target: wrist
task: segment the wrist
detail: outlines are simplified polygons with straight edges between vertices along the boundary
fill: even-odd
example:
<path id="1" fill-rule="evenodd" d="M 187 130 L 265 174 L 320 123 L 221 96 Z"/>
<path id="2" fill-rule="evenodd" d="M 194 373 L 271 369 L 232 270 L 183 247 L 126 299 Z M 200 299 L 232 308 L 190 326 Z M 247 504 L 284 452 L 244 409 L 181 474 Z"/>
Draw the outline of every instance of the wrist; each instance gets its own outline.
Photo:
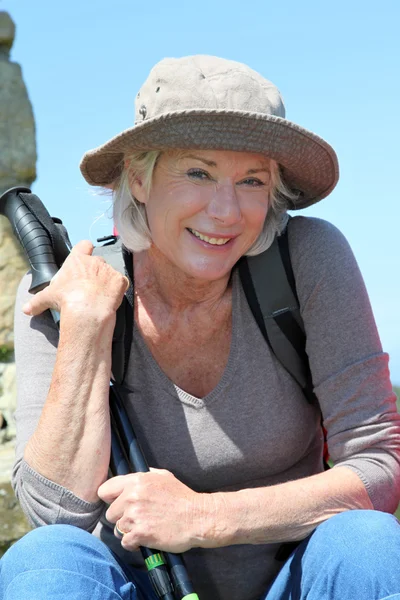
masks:
<path id="1" fill-rule="evenodd" d="M 198 502 L 196 512 L 196 518 L 195 533 L 193 543 L 193 547 L 209 548 L 215 548 L 229 545 L 233 543 L 234 533 L 232 526 L 235 520 L 231 516 L 232 504 L 232 493 L 215 492 L 198 494 Z"/>
<path id="2" fill-rule="evenodd" d="M 75 321 L 79 323 L 85 322 L 97 324 L 106 324 L 111 322 L 115 322 L 116 316 L 116 311 L 112 309 L 108 303 L 90 303 L 84 299 L 80 301 L 65 301 L 62 305 L 60 311 L 61 316 L 71 322 Z"/>
<path id="3" fill-rule="evenodd" d="M 101 319 L 94 317 L 86 318 L 71 312 L 61 313 L 59 340 L 55 368 L 55 374 L 74 373 L 79 381 L 85 381 L 90 388 L 96 389 L 96 394 L 89 393 L 91 397 L 108 397 L 107 387 L 104 382 L 109 381 L 111 374 L 111 358 L 113 334 L 115 325 L 115 315 L 105 319 Z M 86 386 L 80 386 L 81 391 Z"/>
<path id="4" fill-rule="evenodd" d="M 89 338 L 91 340 L 112 338 L 115 326 L 116 318 L 116 313 L 108 311 L 101 311 L 93 309 L 89 310 L 72 305 L 64 305 L 60 314 L 60 339 L 66 336 L 72 335 L 81 339 Z"/>

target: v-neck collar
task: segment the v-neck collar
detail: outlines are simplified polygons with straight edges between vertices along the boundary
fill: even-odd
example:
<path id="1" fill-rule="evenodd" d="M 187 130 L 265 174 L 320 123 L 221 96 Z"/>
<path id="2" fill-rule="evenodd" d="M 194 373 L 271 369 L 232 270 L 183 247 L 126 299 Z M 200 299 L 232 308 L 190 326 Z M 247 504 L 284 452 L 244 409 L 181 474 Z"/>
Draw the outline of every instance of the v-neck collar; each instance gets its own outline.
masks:
<path id="1" fill-rule="evenodd" d="M 219 381 L 215 388 L 203 398 L 199 398 L 189 393 L 182 389 L 171 380 L 168 377 L 160 367 L 147 346 L 136 323 L 134 325 L 134 330 L 133 334 L 134 340 L 138 345 L 146 363 L 151 369 L 153 376 L 157 377 L 161 387 L 176 399 L 184 404 L 197 408 L 201 408 L 209 404 L 219 397 L 222 391 L 230 381 L 233 373 L 237 365 L 238 357 L 238 321 L 240 312 L 239 308 L 240 300 L 240 284 L 237 271 L 235 270 L 232 276 L 232 329 L 230 349 L 227 363 Z"/>

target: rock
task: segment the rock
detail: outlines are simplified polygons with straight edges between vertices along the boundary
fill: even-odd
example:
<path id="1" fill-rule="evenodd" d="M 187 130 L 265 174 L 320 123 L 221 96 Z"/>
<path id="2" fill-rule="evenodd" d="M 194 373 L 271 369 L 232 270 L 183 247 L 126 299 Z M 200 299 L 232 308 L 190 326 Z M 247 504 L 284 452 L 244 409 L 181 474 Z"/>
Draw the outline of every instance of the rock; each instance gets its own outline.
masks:
<path id="1" fill-rule="evenodd" d="M 30 528 L 14 494 L 10 483 L 12 466 L 14 461 L 15 447 L 14 441 L 8 440 L 0 446 L 0 558 L 12 543 L 13 543 L 30 530 Z"/>
<path id="2" fill-rule="evenodd" d="M 2 46 L 9 50 L 13 43 L 15 36 L 15 25 L 9 14 L 4 11 L 0 11 L 0 46 Z"/>
<path id="3" fill-rule="evenodd" d="M 1 290 L 0 301 L 0 347 L 13 349 L 13 323 L 15 299 L 17 288 L 22 276 L 28 269 L 28 264 L 25 258 L 22 250 L 18 242 L 14 236 L 9 221 L 4 217 L 0 216 L 0 286 Z"/>
<path id="4" fill-rule="evenodd" d="M 6 548 L 25 533 L 29 528 L 11 488 L 10 482 L 12 465 L 14 460 L 15 430 L 13 415 L 16 400 L 15 379 L 15 366 L 13 362 L 13 317 L 15 297 L 18 284 L 28 266 L 22 250 L 14 236 L 8 220 L 0 215 L 0 403 L 0 411 L 7 419 L 8 427 L 0 431 L 0 556 Z M 9 59 L 10 51 L 15 37 L 15 26 L 10 16 L 4 11 L 0 11 L 0 194 L 12 187 L 19 186 L 29 187 L 36 177 L 36 153 L 35 126 L 32 108 L 23 79 L 20 66 Z"/>
<path id="5" fill-rule="evenodd" d="M 15 437 L 15 430 L 14 413 L 16 409 L 16 390 L 15 369 L 15 365 L 14 361 L 9 363 L 0 363 L 0 412 L 3 414 L 7 421 L 8 425 L 6 432 L 7 437 Z"/>
<path id="6" fill-rule="evenodd" d="M 15 27 L 11 18 L 6 12 L 0 11 L 0 79 L 1 83 L 0 100 L 0 189 L 3 191 L 15 185 L 29 185 L 36 179 L 36 155 L 35 126 L 32 108 L 25 85 L 23 81 L 21 69 L 19 65 L 9 60 L 9 52 L 14 39 Z"/>
<path id="7" fill-rule="evenodd" d="M 22 512 L 16 499 L 10 483 L 6 483 L 0 484 L 0 558 L 8 548 L 30 530 L 30 528 Z"/>
<path id="8" fill-rule="evenodd" d="M 36 153 L 35 126 L 32 108 L 22 76 L 21 69 L 19 65 L 9 60 L 9 54 L 15 35 L 15 26 L 10 16 L 5 11 L 0 11 L 0 79 L 1 83 L 0 94 L 0 194 L 9 188 L 19 185 L 30 186 L 36 177 Z M 13 348 L 13 311 L 16 289 L 22 275 L 27 269 L 27 263 L 19 244 L 14 237 L 10 224 L 5 217 L 0 217 L 0 287 L 1 291 L 0 304 L 0 347 Z"/>

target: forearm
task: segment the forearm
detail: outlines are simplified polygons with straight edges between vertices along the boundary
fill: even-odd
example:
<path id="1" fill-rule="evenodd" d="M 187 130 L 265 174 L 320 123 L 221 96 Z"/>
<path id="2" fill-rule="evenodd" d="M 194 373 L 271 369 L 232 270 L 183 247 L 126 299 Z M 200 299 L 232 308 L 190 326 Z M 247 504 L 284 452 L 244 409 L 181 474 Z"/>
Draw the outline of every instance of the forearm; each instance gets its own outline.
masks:
<path id="1" fill-rule="evenodd" d="M 197 546 L 206 547 L 217 547 L 238 544 L 265 544 L 301 540 L 311 533 L 319 524 L 336 514 L 350 509 L 372 509 L 373 507 L 363 484 L 354 472 L 344 467 L 338 467 L 317 475 L 269 487 L 241 490 L 237 492 L 217 493 L 202 497 L 206 507 Z"/>
<path id="2" fill-rule="evenodd" d="M 98 500 L 97 489 L 107 476 L 110 452 L 109 387 L 111 364 L 111 345 L 115 319 L 115 315 L 110 314 L 107 318 L 84 320 L 67 313 L 62 314 L 59 343 L 55 366 L 49 392 L 38 425 L 25 450 L 24 457 L 27 463 L 40 474 L 52 481 L 63 486 L 84 500 L 91 502 Z"/>

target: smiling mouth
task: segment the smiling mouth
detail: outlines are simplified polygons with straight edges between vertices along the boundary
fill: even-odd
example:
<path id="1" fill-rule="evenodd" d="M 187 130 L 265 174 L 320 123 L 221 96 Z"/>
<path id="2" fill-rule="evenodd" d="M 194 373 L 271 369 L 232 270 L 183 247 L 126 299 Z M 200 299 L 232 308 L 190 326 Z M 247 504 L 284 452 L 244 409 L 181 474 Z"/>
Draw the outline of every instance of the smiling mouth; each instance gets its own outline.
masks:
<path id="1" fill-rule="evenodd" d="M 190 228 L 187 228 L 189 232 L 199 239 L 208 243 L 212 245 L 223 245 L 230 241 L 233 238 L 220 238 L 210 237 Z"/>

